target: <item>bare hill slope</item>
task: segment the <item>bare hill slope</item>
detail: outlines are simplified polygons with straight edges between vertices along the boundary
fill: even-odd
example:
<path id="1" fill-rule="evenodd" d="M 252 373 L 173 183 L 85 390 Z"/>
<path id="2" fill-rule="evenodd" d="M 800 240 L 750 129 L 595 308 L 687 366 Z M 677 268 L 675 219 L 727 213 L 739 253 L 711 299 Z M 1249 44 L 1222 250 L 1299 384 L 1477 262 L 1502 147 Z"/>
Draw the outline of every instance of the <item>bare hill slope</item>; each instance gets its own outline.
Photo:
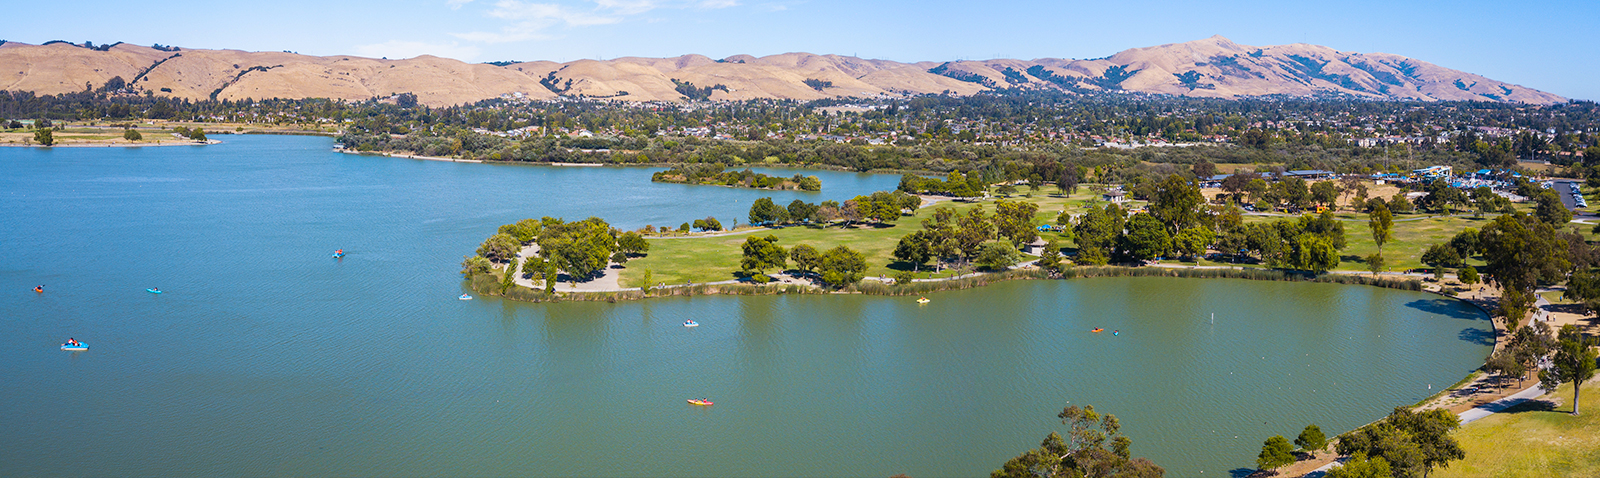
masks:
<path id="1" fill-rule="evenodd" d="M 459 104 L 515 93 L 534 98 L 581 95 L 631 101 L 684 101 L 690 84 L 700 92 L 711 86 L 710 99 L 866 97 L 943 93 L 966 95 L 1001 88 L 1056 90 L 1077 93 L 1120 91 L 1226 98 L 1271 95 L 1311 96 L 1333 94 L 1376 99 L 1501 101 L 1546 104 L 1566 101 L 1559 96 L 1392 54 L 1344 52 L 1316 45 L 1247 46 L 1216 36 L 1196 41 L 1127 50 L 1103 59 L 1007 59 L 906 63 L 843 56 L 789 53 L 761 57 L 738 55 L 718 60 L 695 54 L 671 58 L 623 58 L 560 63 L 541 61 L 495 66 L 429 56 L 400 60 L 228 50 L 163 50 L 121 43 L 103 51 L 65 43 L 34 45 L 11 42 L 0 44 L 0 89 L 53 94 L 97 88 L 120 76 L 132 91 L 194 99 L 297 98 L 318 97 L 358 100 L 410 92 L 429 105 Z"/>

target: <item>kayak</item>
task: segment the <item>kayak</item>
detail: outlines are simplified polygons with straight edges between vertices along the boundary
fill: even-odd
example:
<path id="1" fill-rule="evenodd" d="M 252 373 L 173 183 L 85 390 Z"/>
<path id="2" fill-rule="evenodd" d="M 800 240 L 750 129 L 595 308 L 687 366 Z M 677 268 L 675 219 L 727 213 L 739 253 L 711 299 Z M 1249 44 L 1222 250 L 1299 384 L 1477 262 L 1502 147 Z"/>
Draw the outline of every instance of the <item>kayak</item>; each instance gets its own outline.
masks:
<path id="1" fill-rule="evenodd" d="M 696 327 L 699 325 L 696 321 L 688 320 L 684 322 L 683 326 L 686 327 Z"/>
<path id="2" fill-rule="evenodd" d="M 687 402 L 692 405 L 705 406 L 709 406 L 713 405 L 713 402 L 708 400 L 694 399 L 688 399 Z"/>
<path id="3" fill-rule="evenodd" d="M 161 291 L 153 288 L 149 288 L 148 290 L 147 288 L 147 292 L 156 294 L 160 294 L 163 292 Z"/>
<path id="4" fill-rule="evenodd" d="M 460 300 L 473 300 L 473 296 L 467 294 L 463 294 L 457 298 Z"/>
<path id="5" fill-rule="evenodd" d="M 86 343 L 79 342 L 78 344 L 74 345 L 65 344 L 65 343 L 61 345 L 61 350 L 66 351 L 85 351 L 89 348 Z"/>
<path id="6" fill-rule="evenodd" d="M 1103 331 L 1105 329 L 1101 328 L 1095 328 L 1090 331 L 1094 333 L 1099 333 Z"/>
<path id="7" fill-rule="evenodd" d="M 932 301 L 926 298 L 919 298 L 916 302 L 920 304 L 925 304 L 930 302 Z"/>

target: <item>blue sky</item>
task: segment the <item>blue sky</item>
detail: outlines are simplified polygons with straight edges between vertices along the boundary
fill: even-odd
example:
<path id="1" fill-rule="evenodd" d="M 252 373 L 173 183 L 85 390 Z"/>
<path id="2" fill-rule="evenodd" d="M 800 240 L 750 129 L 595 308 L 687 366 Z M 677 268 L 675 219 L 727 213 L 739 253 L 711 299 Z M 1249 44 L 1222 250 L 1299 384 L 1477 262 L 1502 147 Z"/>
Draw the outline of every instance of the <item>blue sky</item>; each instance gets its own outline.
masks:
<path id="1" fill-rule="evenodd" d="M 1325 2 L 1261 1 L 950 1 L 890 2 L 835 0 L 434 0 L 334 1 L 286 0 L 266 2 L 171 1 L 154 4 L 82 0 L 68 3 L 14 2 L 0 21 L 0 39 L 36 43 L 54 40 L 163 44 L 194 48 L 217 48 L 399 58 L 430 54 L 475 62 L 502 60 L 569 60 L 626 56 L 670 57 L 694 52 L 716 58 L 737 54 L 765 55 L 796 51 L 839 54 L 904 61 L 1000 58 L 1096 58 L 1129 48 L 1193 40 L 1220 34 L 1246 46 L 1310 42 L 1346 51 L 1394 53 L 1574 98 L 1600 98 L 1600 1 L 1446 2 L 1369 1 Z"/>

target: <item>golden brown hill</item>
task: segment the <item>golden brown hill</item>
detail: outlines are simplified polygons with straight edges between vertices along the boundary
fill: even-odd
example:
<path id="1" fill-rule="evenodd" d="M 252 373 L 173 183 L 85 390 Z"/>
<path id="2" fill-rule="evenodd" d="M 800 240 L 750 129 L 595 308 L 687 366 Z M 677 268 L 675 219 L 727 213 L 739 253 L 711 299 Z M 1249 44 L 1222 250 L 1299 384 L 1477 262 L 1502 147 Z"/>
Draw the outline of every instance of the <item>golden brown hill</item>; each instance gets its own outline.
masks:
<path id="1" fill-rule="evenodd" d="M 1392 54 L 1344 52 L 1317 45 L 1245 46 L 1217 36 L 1196 41 L 1132 49 L 1099 60 L 1013 59 L 907 63 L 833 55 L 789 53 L 761 57 L 738 55 L 716 60 L 698 54 L 669 58 L 623 58 L 559 63 L 542 61 L 496 66 L 428 56 L 399 60 L 342 56 L 320 57 L 289 53 L 186 49 L 172 52 L 121 43 L 104 52 L 64 43 L 45 45 L 0 43 L 0 89 L 55 94 L 103 86 L 115 76 L 131 83 L 131 90 L 191 99 L 299 98 L 318 97 L 358 100 L 409 92 L 430 106 L 460 104 L 517 93 L 534 99 L 581 95 L 631 101 L 684 101 L 679 84 L 713 88 L 710 99 L 869 97 L 946 93 L 968 95 L 995 88 L 1042 89 L 1081 93 L 1110 90 L 1220 98 L 1277 95 L 1304 96 L 1334 94 L 1377 99 L 1502 101 L 1546 104 L 1566 101 L 1559 96 Z"/>

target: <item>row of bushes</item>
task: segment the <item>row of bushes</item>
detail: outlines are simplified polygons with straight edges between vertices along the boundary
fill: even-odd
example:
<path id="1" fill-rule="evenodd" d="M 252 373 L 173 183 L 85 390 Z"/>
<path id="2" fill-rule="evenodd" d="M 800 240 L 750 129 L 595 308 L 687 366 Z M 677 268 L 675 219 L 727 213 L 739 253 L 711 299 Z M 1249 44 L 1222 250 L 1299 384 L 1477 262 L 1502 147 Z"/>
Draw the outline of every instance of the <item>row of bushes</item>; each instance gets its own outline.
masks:
<path id="1" fill-rule="evenodd" d="M 907 284 L 895 284 L 865 280 L 845 287 L 841 292 L 888 296 L 920 295 L 940 291 L 969 289 L 1005 281 L 1024 279 L 1127 277 L 1219 278 L 1276 281 L 1300 281 L 1371 286 L 1412 291 L 1422 291 L 1422 282 L 1416 279 L 1396 279 L 1361 275 L 1327 274 L 1312 276 L 1306 274 L 1265 269 L 1193 269 L 1142 267 L 1109 267 L 1068 267 L 1058 275 L 1039 269 L 1020 269 L 943 281 L 920 281 Z M 481 295 L 500 296 L 513 300 L 533 302 L 560 301 L 608 301 L 635 300 L 651 297 L 725 295 L 828 294 L 829 290 L 805 285 L 785 284 L 756 285 L 752 284 L 701 284 L 692 286 L 609 292 L 571 293 L 553 296 L 542 291 L 515 285 L 503 290 L 501 278 L 493 273 L 478 273 L 469 278 L 469 288 Z"/>

